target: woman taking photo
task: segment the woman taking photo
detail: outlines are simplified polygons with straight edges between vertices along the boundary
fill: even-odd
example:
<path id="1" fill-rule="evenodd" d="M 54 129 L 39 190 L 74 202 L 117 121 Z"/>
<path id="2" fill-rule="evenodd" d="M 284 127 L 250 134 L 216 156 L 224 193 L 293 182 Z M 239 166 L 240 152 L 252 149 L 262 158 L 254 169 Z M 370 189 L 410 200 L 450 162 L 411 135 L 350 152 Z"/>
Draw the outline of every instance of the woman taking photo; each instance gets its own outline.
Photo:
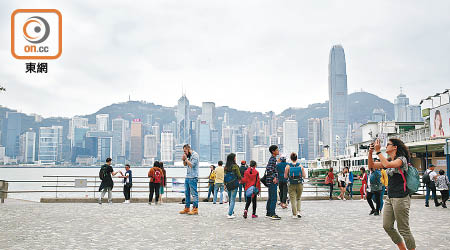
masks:
<path id="1" fill-rule="evenodd" d="M 368 157 L 368 167 L 376 169 L 386 168 L 386 170 L 388 177 L 388 197 L 385 202 L 383 216 L 383 227 L 386 232 L 399 249 L 416 249 L 415 240 L 409 226 L 409 212 L 411 201 L 402 173 L 406 173 L 408 169 L 408 163 L 410 160 L 410 154 L 407 148 L 401 140 L 397 139 L 390 139 L 386 147 L 387 159 L 381 152 L 381 147 L 379 139 L 377 139 L 374 144 L 370 145 Z M 372 157 L 374 149 L 380 161 L 375 163 Z M 398 231 L 394 227 L 394 223 L 396 220 Z"/>

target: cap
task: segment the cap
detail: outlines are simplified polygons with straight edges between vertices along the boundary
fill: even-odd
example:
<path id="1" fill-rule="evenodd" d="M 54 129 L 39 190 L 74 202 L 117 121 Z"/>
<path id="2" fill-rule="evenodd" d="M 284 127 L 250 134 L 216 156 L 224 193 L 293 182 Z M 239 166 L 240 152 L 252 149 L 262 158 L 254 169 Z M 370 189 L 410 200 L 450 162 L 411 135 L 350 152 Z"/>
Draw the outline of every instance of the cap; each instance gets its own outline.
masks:
<path id="1" fill-rule="evenodd" d="M 241 164 L 246 164 L 246 162 L 247 161 L 243 160 L 242 159 Z"/>
<path id="2" fill-rule="evenodd" d="M 428 168 L 435 167 L 435 165 L 431 164 L 428 166 Z"/>

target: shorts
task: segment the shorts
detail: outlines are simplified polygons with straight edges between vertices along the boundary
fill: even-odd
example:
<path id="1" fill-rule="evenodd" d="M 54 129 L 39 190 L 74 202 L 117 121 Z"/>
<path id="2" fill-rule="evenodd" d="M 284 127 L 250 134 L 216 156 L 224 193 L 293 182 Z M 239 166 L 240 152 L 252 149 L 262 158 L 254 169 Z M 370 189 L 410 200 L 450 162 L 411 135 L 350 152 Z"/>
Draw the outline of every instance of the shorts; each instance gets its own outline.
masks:
<path id="1" fill-rule="evenodd" d="M 345 185 L 345 181 L 340 181 L 340 185 L 338 186 L 343 187 L 347 186 Z"/>
<path id="2" fill-rule="evenodd" d="M 160 186 L 160 194 L 164 194 L 164 187 L 162 186 Z"/>

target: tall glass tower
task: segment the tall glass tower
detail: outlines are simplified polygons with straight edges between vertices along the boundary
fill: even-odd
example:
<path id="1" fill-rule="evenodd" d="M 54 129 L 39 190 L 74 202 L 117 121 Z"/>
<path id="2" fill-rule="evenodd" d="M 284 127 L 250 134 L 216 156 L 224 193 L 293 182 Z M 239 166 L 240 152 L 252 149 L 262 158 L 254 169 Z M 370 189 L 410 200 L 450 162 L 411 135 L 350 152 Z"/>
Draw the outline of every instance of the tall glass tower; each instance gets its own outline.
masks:
<path id="1" fill-rule="evenodd" d="M 343 155 L 345 151 L 347 133 L 348 119 L 348 113 L 347 94 L 348 96 L 347 84 L 346 65 L 344 49 L 341 45 L 334 45 L 331 49 L 329 59 L 329 117 L 330 139 L 330 157 L 334 157 L 338 155 Z"/>
<path id="2" fill-rule="evenodd" d="M 190 135 L 189 131 L 190 127 L 190 121 L 189 114 L 190 110 L 189 101 L 185 95 L 184 93 L 183 95 L 178 101 L 177 110 L 176 108 L 177 130 L 177 140 L 178 144 L 185 144 L 190 143 Z"/>

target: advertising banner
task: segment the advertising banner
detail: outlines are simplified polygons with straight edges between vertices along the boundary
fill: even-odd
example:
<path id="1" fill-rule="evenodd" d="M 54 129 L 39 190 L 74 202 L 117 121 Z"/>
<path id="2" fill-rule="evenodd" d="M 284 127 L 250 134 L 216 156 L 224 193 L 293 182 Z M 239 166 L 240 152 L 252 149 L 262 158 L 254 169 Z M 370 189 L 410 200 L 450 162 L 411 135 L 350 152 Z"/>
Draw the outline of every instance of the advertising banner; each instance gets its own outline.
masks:
<path id="1" fill-rule="evenodd" d="M 432 109 L 430 115 L 430 134 L 432 138 L 437 138 L 450 137 L 450 103 Z"/>

